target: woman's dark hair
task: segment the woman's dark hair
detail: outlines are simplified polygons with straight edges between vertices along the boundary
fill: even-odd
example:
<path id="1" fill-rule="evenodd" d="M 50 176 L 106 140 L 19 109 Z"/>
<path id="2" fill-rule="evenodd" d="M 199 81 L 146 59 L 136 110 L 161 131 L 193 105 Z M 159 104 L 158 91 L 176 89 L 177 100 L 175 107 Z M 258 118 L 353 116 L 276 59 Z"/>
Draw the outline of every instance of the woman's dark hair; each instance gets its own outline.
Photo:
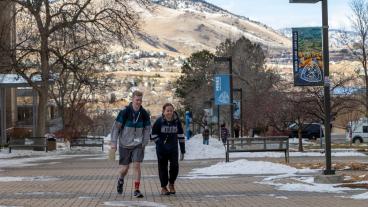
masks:
<path id="1" fill-rule="evenodd" d="M 225 127 L 226 125 L 227 124 L 223 123 L 222 122 L 221 127 Z"/>
<path id="2" fill-rule="evenodd" d="M 174 108 L 174 106 L 170 103 L 165 103 L 163 106 L 163 113 L 165 111 L 166 107 L 170 106 Z"/>

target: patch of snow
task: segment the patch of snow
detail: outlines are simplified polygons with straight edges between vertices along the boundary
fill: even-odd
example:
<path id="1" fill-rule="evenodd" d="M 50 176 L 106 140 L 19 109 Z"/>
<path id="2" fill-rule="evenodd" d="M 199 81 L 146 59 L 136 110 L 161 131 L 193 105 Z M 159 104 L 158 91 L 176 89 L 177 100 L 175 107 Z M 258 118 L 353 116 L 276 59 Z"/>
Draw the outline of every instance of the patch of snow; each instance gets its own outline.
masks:
<path id="1" fill-rule="evenodd" d="M 232 162 L 221 162 L 216 164 L 209 167 L 193 169 L 188 175 L 234 175 L 241 174 L 239 175 L 250 174 L 287 174 L 300 173 L 300 170 L 292 167 L 276 163 L 267 162 L 261 161 L 250 161 L 242 159 Z M 308 172 L 317 172 L 315 171 L 311 170 Z M 306 171 L 308 170 L 304 170 L 304 172 Z"/>
<path id="2" fill-rule="evenodd" d="M 352 199 L 363 200 L 364 200 L 368 199 L 368 192 L 367 192 L 365 193 L 364 193 L 356 195 L 351 196 Z"/>
<path id="3" fill-rule="evenodd" d="M 344 193 L 344 191 L 351 190 L 350 188 L 338 187 L 333 186 L 335 185 L 329 184 L 309 184 L 293 183 L 281 184 L 277 184 L 273 183 L 273 185 L 277 187 L 278 190 L 289 191 L 294 191 L 313 192 L 318 192 L 337 193 Z"/>
<path id="4" fill-rule="evenodd" d="M 26 192 L 16 193 L 14 194 L 21 195 L 70 195 L 74 193 L 58 192 L 42 192 L 38 191 L 36 192 Z"/>
<path id="5" fill-rule="evenodd" d="M 57 178 L 48 176 L 44 176 L 28 177 L 16 177 L 7 176 L 3 177 L 0 177 L 0 182 L 10 182 L 27 181 L 31 182 L 36 181 L 53 181 L 60 180 Z"/>
<path id="6" fill-rule="evenodd" d="M 225 158 L 225 148 L 221 141 L 214 138 L 210 138 L 209 145 L 203 145 L 202 135 L 199 134 L 194 136 L 188 140 L 186 140 L 186 149 L 185 160 L 198 160 L 202 159 Z M 230 153 L 230 158 L 245 158 L 268 157 L 283 157 L 285 156 L 283 152 L 245 152 L 241 153 Z M 152 145 L 148 145 L 145 150 L 145 160 L 157 160 L 156 151 L 156 147 Z M 319 152 L 290 152 L 288 156 L 292 157 L 309 156 L 307 157 L 325 156 Z M 333 151 L 332 154 L 334 156 L 367 156 L 364 154 L 359 152 L 353 151 L 349 152 L 347 151 Z"/>

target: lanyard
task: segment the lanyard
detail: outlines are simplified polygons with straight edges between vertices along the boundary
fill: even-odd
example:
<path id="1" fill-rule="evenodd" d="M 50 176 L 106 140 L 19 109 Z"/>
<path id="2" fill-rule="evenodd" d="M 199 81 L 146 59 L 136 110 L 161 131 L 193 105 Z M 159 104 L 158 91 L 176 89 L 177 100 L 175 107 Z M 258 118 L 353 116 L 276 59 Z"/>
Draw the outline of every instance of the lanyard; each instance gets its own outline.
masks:
<path id="1" fill-rule="evenodd" d="M 139 110 L 137 117 L 136 119 L 135 116 L 136 113 L 134 111 L 133 113 L 133 123 L 136 125 L 140 116 L 140 112 Z"/>
<path id="2" fill-rule="evenodd" d="M 139 110 L 138 114 L 136 118 L 135 117 L 136 112 L 134 110 L 133 113 L 133 122 L 135 130 L 136 132 L 137 124 L 140 116 L 140 112 Z"/>

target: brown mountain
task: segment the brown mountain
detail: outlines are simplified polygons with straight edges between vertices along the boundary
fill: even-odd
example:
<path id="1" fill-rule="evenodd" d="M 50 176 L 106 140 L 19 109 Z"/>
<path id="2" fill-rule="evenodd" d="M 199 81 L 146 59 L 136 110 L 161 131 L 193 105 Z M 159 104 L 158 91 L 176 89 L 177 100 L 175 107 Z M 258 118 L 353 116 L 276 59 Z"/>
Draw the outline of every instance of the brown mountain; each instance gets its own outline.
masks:
<path id="1" fill-rule="evenodd" d="M 291 46 L 291 41 L 287 37 L 267 26 L 258 22 L 252 21 L 248 18 L 233 14 L 216 6 L 201 0 L 154 0 L 155 7 L 153 12 L 140 9 L 143 22 L 143 31 L 138 36 L 137 44 L 142 50 L 153 51 L 165 51 L 172 55 L 188 55 L 193 52 L 205 49 L 209 50 L 213 52 L 218 44 L 228 38 L 234 39 L 244 36 L 254 42 L 257 42 L 270 49 L 289 49 Z"/>

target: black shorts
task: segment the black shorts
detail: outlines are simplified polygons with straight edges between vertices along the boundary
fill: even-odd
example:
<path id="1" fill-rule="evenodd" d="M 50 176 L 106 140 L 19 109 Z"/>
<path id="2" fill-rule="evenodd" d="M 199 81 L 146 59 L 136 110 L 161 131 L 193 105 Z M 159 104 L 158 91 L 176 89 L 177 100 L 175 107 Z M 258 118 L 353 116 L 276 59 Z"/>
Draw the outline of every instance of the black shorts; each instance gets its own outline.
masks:
<path id="1" fill-rule="evenodd" d="M 133 162 L 142 162 L 144 157 L 144 148 L 140 145 L 132 149 L 128 148 L 119 147 L 119 165 L 128 165 Z"/>

